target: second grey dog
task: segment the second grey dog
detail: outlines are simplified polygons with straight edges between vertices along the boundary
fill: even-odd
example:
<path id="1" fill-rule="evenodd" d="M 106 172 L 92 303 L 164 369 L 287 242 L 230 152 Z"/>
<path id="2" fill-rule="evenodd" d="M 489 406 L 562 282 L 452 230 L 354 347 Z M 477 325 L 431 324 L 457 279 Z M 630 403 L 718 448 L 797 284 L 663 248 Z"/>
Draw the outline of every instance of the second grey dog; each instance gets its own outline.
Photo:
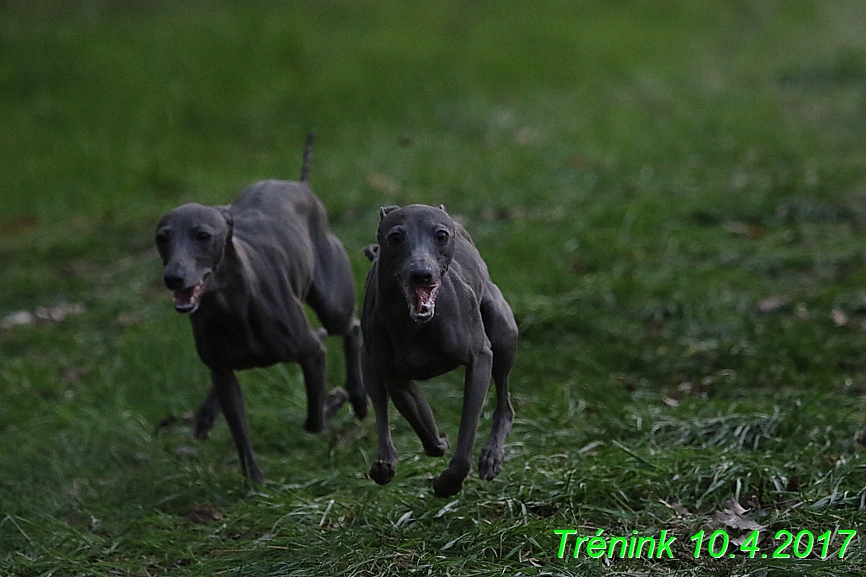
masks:
<path id="1" fill-rule="evenodd" d="M 312 137 L 307 142 L 300 182 L 273 180 L 261 181 L 247 188 L 231 206 L 209 206 L 186 204 L 166 213 L 156 228 L 156 244 L 164 265 L 164 283 L 173 293 L 176 311 L 190 314 L 196 349 L 203 363 L 211 370 L 212 388 L 195 416 L 195 438 L 207 438 L 218 410 L 224 414 L 240 458 L 242 475 L 261 485 L 264 477 L 254 462 L 243 397 L 234 371 L 284 362 L 298 362 L 302 367 L 308 403 L 305 430 L 319 433 L 325 422 L 342 406 L 348 394 L 357 417 L 364 418 L 368 406 L 359 368 L 360 334 L 354 311 L 355 289 L 348 257 L 339 239 L 330 231 L 325 208 L 306 183 Z M 346 391 L 337 388 L 328 395 L 325 382 L 326 351 L 324 342 L 327 335 L 342 335 L 346 366 Z M 324 327 L 313 331 L 301 305 L 307 302 Z"/>
<path id="2" fill-rule="evenodd" d="M 512 312 L 497 286 L 490 279 L 486 266 L 465 228 L 454 222 L 442 207 L 415 205 L 400 207 L 381 208 L 377 245 L 365 251 L 373 263 L 368 275 L 362 317 L 363 336 L 362 363 L 364 382 L 375 411 L 378 437 L 378 456 L 369 473 L 379 485 L 391 482 L 399 459 L 391 439 L 388 421 L 388 397 L 420 437 L 426 455 L 442 456 L 450 445 L 446 436 L 438 431 L 430 406 L 413 380 L 426 380 L 461 366 L 466 367 L 463 403 L 456 448 L 448 467 L 433 481 L 436 496 L 449 496 L 459 492 L 469 471 L 478 421 L 492 375 L 497 390 L 492 429 L 479 457 L 478 471 L 481 478 L 491 480 L 500 472 L 504 455 L 504 442 L 512 426 L 513 412 L 508 393 L 508 376 L 515 358 L 518 332 Z"/>

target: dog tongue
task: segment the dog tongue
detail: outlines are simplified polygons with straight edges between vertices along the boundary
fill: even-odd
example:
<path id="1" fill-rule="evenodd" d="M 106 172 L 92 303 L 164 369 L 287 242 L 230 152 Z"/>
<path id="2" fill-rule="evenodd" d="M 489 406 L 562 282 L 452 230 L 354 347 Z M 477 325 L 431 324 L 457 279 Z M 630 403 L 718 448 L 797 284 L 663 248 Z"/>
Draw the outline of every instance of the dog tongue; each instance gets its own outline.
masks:
<path id="1" fill-rule="evenodd" d="M 207 273 L 198 284 L 192 286 L 185 289 L 174 291 L 173 296 L 175 307 L 179 312 L 193 312 L 197 309 L 198 301 L 205 289 L 210 273 Z"/>
<path id="2" fill-rule="evenodd" d="M 173 295 L 174 303 L 176 307 L 185 307 L 190 305 L 192 300 L 194 291 L 196 287 L 194 286 L 186 289 L 174 291 Z"/>
<path id="3" fill-rule="evenodd" d="M 433 285 L 402 285 L 403 293 L 409 307 L 410 318 L 419 323 L 423 323 L 428 321 L 433 317 L 436 299 L 440 288 L 440 282 Z"/>
<path id="4" fill-rule="evenodd" d="M 414 309 L 417 315 L 428 311 L 434 304 L 433 295 L 435 287 L 431 286 L 417 286 L 411 288 L 415 293 L 416 300 Z"/>

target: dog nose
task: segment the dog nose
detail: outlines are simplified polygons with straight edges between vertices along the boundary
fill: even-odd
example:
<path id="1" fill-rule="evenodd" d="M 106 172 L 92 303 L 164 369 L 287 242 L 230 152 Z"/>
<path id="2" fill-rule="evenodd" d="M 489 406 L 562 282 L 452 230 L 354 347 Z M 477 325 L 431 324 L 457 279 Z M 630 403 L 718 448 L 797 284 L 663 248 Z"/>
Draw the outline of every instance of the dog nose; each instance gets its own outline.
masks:
<path id="1" fill-rule="evenodd" d="M 432 285 L 434 280 L 432 270 L 425 268 L 416 268 L 411 270 L 410 269 L 409 277 L 410 283 L 416 285 Z"/>
<path id="2" fill-rule="evenodd" d="M 176 274 L 166 273 L 163 279 L 166 287 L 171 290 L 179 290 L 184 288 L 184 280 L 182 276 Z"/>

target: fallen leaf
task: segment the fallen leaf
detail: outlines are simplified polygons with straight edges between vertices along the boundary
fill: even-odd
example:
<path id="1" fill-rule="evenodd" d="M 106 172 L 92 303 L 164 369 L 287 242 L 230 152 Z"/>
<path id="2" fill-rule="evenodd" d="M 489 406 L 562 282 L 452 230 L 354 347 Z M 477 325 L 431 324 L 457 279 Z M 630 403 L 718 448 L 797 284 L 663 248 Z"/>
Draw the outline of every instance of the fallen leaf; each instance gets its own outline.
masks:
<path id="1" fill-rule="evenodd" d="M 731 500 L 726 503 L 726 507 L 722 511 L 718 511 L 714 514 L 713 521 L 717 524 L 722 524 L 733 529 L 745 531 L 763 530 L 767 527 L 743 516 L 749 512 L 749 511 L 741 506 L 737 501 Z"/>
<path id="2" fill-rule="evenodd" d="M 848 318 L 846 314 L 841 309 L 835 308 L 831 310 L 830 316 L 834 323 L 837 327 L 841 327 L 845 326 L 848 322 Z"/>
<path id="3" fill-rule="evenodd" d="M 85 310 L 84 304 L 78 303 L 64 303 L 57 306 L 49 308 L 45 307 L 38 307 L 35 311 L 36 317 L 41 320 L 53 322 L 59 322 L 69 315 L 78 314 L 82 314 Z"/>
<path id="4" fill-rule="evenodd" d="M 728 221 L 723 226 L 724 229 L 730 233 L 741 236 L 743 236 L 751 240 L 755 240 L 763 238 L 767 233 L 766 227 L 760 225 L 750 224 L 738 221 Z"/>
<path id="5" fill-rule="evenodd" d="M 58 322 L 70 315 L 75 315 L 85 313 L 85 306 L 81 303 L 64 303 L 53 307 L 39 307 L 32 313 L 28 311 L 24 310 L 9 314 L 0 321 L 0 328 L 7 330 L 19 326 L 23 326 L 53 322 Z"/>
<path id="6" fill-rule="evenodd" d="M 662 500 L 661 502 L 668 507 L 673 510 L 679 515 L 686 516 L 691 514 L 689 510 L 681 503 L 676 503 L 670 504 Z"/>
<path id="7" fill-rule="evenodd" d="M 745 542 L 751 538 L 753 532 L 747 532 L 740 536 L 731 539 L 731 544 L 738 548 L 742 546 Z M 764 539 L 764 534 L 759 532 L 758 535 L 756 544 L 760 543 Z"/>
<path id="8" fill-rule="evenodd" d="M 184 518 L 188 521 L 199 524 L 205 524 L 217 521 L 223 519 L 223 514 L 216 508 L 209 504 L 194 504 L 187 513 Z"/>
<path id="9" fill-rule="evenodd" d="M 19 311 L 4 317 L 0 323 L 0 328 L 7 330 L 17 326 L 23 326 L 33 324 L 35 321 L 35 317 L 29 311 Z"/>
<path id="10" fill-rule="evenodd" d="M 783 295 L 775 295 L 759 301 L 758 306 L 759 312 L 766 314 L 773 312 L 789 304 L 791 301 L 790 297 Z"/>

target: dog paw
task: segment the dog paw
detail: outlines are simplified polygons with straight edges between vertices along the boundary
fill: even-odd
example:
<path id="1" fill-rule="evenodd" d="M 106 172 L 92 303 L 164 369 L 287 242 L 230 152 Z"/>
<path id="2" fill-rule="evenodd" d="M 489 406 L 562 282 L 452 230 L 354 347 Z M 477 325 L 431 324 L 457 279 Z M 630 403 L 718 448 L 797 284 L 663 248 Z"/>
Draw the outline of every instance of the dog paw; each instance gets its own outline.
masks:
<path id="1" fill-rule="evenodd" d="M 434 492 L 435 496 L 442 498 L 452 496 L 458 493 L 462 489 L 463 481 L 465 477 L 461 476 L 455 475 L 446 469 L 444 472 L 434 479 L 433 484 Z"/>
<path id="2" fill-rule="evenodd" d="M 347 393 L 342 388 L 334 388 L 329 394 L 325 402 L 324 409 L 324 421 L 330 420 L 338 411 L 348 399 Z"/>
<path id="3" fill-rule="evenodd" d="M 377 460 L 371 467 L 369 475 L 378 485 L 384 485 L 390 482 L 393 478 L 395 474 L 395 465 L 390 462 L 382 460 Z"/>
<path id="4" fill-rule="evenodd" d="M 207 416 L 198 416 L 195 418 L 193 436 L 197 440 L 207 440 L 209 437 L 209 431 L 213 428 L 215 420 L 213 415 Z"/>
<path id="5" fill-rule="evenodd" d="M 501 471 L 504 454 L 503 450 L 497 447 L 485 447 L 481 450 L 478 469 L 480 478 L 484 480 L 491 480 L 497 476 Z"/>
<path id="6" fill-rule="evenodd" d="M 249 480 L 253 482 L 256 485 L 260 487 L 264 486 L 265 483 L 264 476 L 256 465 L 252 465 L 252 466 L 249 472 Z"/>
<path id="7" fill-rule="evenodd" d="M 321 419 L 313 419 L 308 417 L 305 421 L 304 426 L 304 430 L 311 433 L 316 434 L 321 433 L 324 428 L 324 426 Z"/>

